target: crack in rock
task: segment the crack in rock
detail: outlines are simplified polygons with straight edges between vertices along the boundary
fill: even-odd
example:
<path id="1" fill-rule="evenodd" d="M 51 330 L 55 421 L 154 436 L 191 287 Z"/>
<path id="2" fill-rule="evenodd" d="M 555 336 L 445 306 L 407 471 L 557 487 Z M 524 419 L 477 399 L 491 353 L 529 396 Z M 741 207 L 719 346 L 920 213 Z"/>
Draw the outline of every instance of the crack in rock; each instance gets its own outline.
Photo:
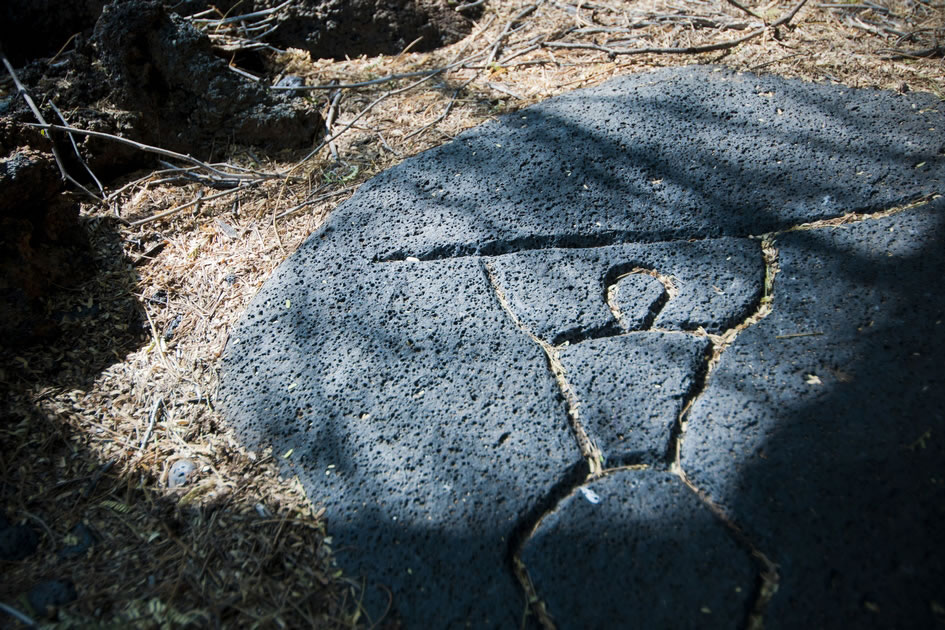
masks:
<path id="1" fill-rule="evenodd" d="M 727 230 L 720 233 L 708 233 L 625 230 L 600 230 L 587 233 L 565 232 L 557 234 L 526 234 L 512 239 L 491 239 L 468 243 L 459 242 L 440 245 L 423 250 L 408 250 L 400 249 L 387 254 L 375 254 L 369 258 L 370 262 L 379 264 L 411 260 L 428 261 L 468 258 L 497 257 L 512 254 L 551 249 L 592 249 L 623 245 L 654 245 L 691 243 L 714 238 L 754 238 L 756 234 L 742 230 Z M 875 203 L 844 210 L 831 200 L 829 206 L 837 209 L 835 214 L 823 216 L 815 221 L 779 226 L 764 233 L 769 234 L 778 234 L 793 230 L 813 228 L 820 226 L 835 226 L 857 221 L 864 217 L 876 218 L 928 203 L 937 193 L 927 194 L 909 194 L 882 202 L 882 209 L 877 209 Z"/>
<path id="2" fill-rule="evenodd" d="M 693 492 L 712 514 L 721 521 L 734 537 L 761 565 L 758 592 L 749 625 L 753 627 L 754 620 L 760 619 L 765 605 L 776 589 L 777 568 L 708 497 L 689 480 L 679 463 L 679 454 L 686 427 L 685 416 L 692 404 L 704 390 L 709 376 L 723 353 L 741 331 L 764 318 L 770 311 L 774 281 L 777 271 L 777 251 L 771 238 L 766 234 L 761 240 L 761 252 L 764 263 L 763 287 L 756 306 L 745 319 L 719 334 L 709 334 L 701 327 L 694 330 L 675 330 L 655 329 L 652 324 L 668 302 L 680 294 L 676 279 L 654 268 L 634 267 L 626 272 L 609 271 L 606 275 L 604 296 L 608 309 L 620 326 L 610 337 L 598 338 L 601 343 L 610 338 L 628 338 L 647 333 L 665 335 L 681 335 L 710 340 L 710 344 L 702 359 L 702 367 L 696 366 L 692 385 L 674 425 L 668 448 L 669 471 Z M 557 510 L 562 500 L 580 490 L 589 502 L 601 500 L 587 485 L 604 476 L 628 471 L 649 470 L 649 466 L 642 464 L 604 468 L 604 456 L 587 432 L 580 418 L 580 400 L 567 376 L 560 354 L 560 348 L 539 337 L 523 323 L 510 304 L 505 289 L 499 284 L 493 264 L 482 260 L 483 271 L 498 301 L 512 323 L 542 349 L 566 403 L 571 428 L 590 470 L 585 479 L 576 479 L 565 496 L 552 507 L 537 517 L 532 525 L 522 524 L 526 532 L 521 542 L 513 549 L 512 558 L 513 570 L 526 595 L 531 610 L 543 627 L 554 628 L 555 624 L 529 573 L 522 556 L 527 545 L 546 518 Z M 618 303 L 619 284 L 627 278 L 646 276 L 655 279 L 661 288 L 659 294 L 646 305 L 647 314 L 642 320 L 642 330 L 624 333 L 629 327 Z"/>
<path id="3" fill-rule="evenodd" d="M 591 476 L 599 473 L 603 464 L 604 456 L 588 435 L 582 424 L 580 416 L 580 402 L 568 379 L 559 357 L 559 349 L 537 336 L 533 332 L 523 325 L 510 306 L 503 290 L 496 279 L 495 274 L 489 262 L 482 261 L 483 271 L 501 306 L 511 321 L 542 349 L 547 358 L 549 368 L 553 374 L 556 382 L 567 407 L 569 424 L 581 452 L 588 464 Z"/>
<path id="4" fill-rule="evenodd" d="M 620 274 L 607 284 L 605 299 L 611 313 L 622 329 L 626 331 L 633 330 L 633 321 L 640 321 L 640 329 L 645 330 L 651 329 L 656 318 L 669 300 L 677 296 L 679 292 L 671 276 L 662 275 L 656 270 L 637 267 L 628 272 Z M 648 276 L 656 279 L 663 289 L 655 295 L 649 304 L 641 304 L 640 307 L 645 308 L 645 315 L 627 318 L 620 305 L 620 285 L 634 284 L 633 288 L 638 295 L 650 288 L 651 283 L 634 283 L 633 281 L 642 276 Z"/>

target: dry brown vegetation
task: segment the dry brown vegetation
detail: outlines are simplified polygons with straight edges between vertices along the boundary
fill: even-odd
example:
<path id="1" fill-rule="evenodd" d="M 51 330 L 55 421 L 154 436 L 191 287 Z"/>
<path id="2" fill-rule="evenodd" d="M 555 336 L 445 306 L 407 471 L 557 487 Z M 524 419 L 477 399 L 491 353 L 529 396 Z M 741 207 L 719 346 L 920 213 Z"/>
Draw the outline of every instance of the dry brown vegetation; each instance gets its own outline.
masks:
<path id="1" fill-rule="evenodd" d="M 5 354 L 0 374 L 4 393 L 0 438 L 3 502 L 10 519 L 25 520 L 40 534 L 39 552 L 25 560 L 0 566 L 0 602 L 31 616 L 22 594 L 39 579 L 64 578 L 74 581 L 79 597 L 49 622 L 58 626 L 173 627 L 184 625 L 240 627 L 341 627 L 371 625 L 357 610 L 358 583 L 332 565 L 331 525 L 320 520 L 319 497 L 305 497 L 297 480 L 278 476 L 278 454 L 245 452 L 214 407 L 218 361 L 230 328 L 267 277 L 364 180 L 406 158 L 448 141 L 469 127 L 567 91 L 659 67 L 700 63 L 850 86 L 943 93 L 945 31 L 942 0 L 899 0 L 808 2 L 742 0 L 545 1 L 532 5 L 492 0 L 467 38 L 435 52 L 332 61 L 289 50 L 278 58 L 286 73 L 302 76 L 308 85 L 345 84 L 445 67 L 450 70 L 352 88 L 310 91 L 337 137 L 314 156 L 257 154 L 234 145 L 217 158 L 267 173 L 292 169 L 293 179 L 267 179 L 226 195 L 199 182 L 162 181 L 166 175 L 141 173 L 107 187 L 113 202 L 83 206 L 101 271 L 88 285 L 66 287 L 49 312 L 67 313 L 64 338 L 54 346 Z M 61 559 L 57 554 L 81 521 L 99 537 L 92 548 L 79 557 Z M 184 486 L 168 488 L 168 468 L 179 459 L 193 460 L 197 469 Z M 704 53 L 697 50 L 752 35 L 748 40 Z M 686 52 L 639 52 L 674 47 Z M 202 194 L 205 200 L 173 212 Z"/>

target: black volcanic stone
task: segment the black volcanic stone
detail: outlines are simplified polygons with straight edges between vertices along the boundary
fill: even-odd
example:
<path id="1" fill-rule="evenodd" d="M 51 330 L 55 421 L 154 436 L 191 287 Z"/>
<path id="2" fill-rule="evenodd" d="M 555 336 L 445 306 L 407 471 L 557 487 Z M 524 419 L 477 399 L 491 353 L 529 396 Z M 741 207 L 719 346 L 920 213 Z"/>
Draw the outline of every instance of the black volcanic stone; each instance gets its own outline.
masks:
<path id="1" fill-rule="evenodd" d="M 708 491 L 780 565 L 780 590 L 772 602 L 767 627 L 934 627 L 943 615 L 933 604 L 940 602 L 945 571 L 945 546 L 934 534 L 945 520 L 945 420 L 942 404 L 945 390 L 945 298 L 940 288 L 945 272 L 945 198 L 926 208 L 839 228 L 786 234 L 777 239 L 781 272 L 776 278 L 773 314 L 743 333 L 725 354 L 707 392 L 694 405 L 681 463 L 698 486 Z"/>
<path id="2" fill-rule="evenodd" d="M 552 618 L 561 628 L 691 628 L 740 627 L 744 621 L 755 586 L 756 573 L 749 551 L 738 546 L 723 523 L 715 517 L 702 501 L 674 474 L 652 470 L 621 470 L 576 490 L 547 515 L 524 549 L 523 558 L 538 593 L 545 599 Z"/>
<path id="3" fill-rule="evenodd" d="M 388 609 L 408 627 L 519 627 L 526 599 L 512 572 L 514 557 L 540 518 L 583 483 L 588 470 L 569 424 L 568 402 L 550 366 L 558 362 L 589 436 L 603 449 L 610 465 L 648 461 L 648 475 L 613 474 L 597 484 L 654 493 L 594 513 L 595 531 L 611 531 L 654 550 L 674 539 L 673 563 L 692 556 L 705 534 L 712 571 L 680 583 L 648 554 L 650 593 L 665 593 L 665 605 L 641 613 L 640 627 L 661 627 L 664 611 L 679 611 L 671 627 L 732 627 L 753 602 L 723 597 L 713 575 L 744 582 L 745 549 L 727 554 L 720 524 L 668 474 L 679 414 L 691 401 L 681 460 L 684 469 L 782 570 L 782 587 L 769 606 L 771 627 L 843 626 L 926 627 L 942 605 L 942 469 L 943 345 L 941 201 L 882 220 L 782 234 L 773 314 L 749 321 L 766 304 L 761 234 L 854 212 L 875 212 L 945 191 L 945 115 L 934 96 L 846 88 L 692 66 L 624 77 L 496 119 L 376 176 L 344 204 L 271 276 L 234 328 L 222 361 L 220 405 L 249 448 L 273 447 L 288 474 L 298 474 L 313 502 L 323 505 L 339 564 L 351 577 L 365 580 L 364 608 L 375 621 Z M 629 598 L 618 564 L 630 558 L 617 548 L 602 574 L 591 559 L 574 553 L 570 567 L 598 600 Z M 539 591 L 551 611 L 585 610 L 567 591 L 543 580 L 553 597 Z M 632 530 L 633 505 L 650 507 L 664 538 Z M 716 370 L 709 372 L 709 333 L 731 342 Z M 579 511 L 559 508 L 559 531 L 580 531 Z M 711 611 L 711 617 L 693 606 L 704 596 Z M 606 615 L 598 625 L 621 625 Z"/>

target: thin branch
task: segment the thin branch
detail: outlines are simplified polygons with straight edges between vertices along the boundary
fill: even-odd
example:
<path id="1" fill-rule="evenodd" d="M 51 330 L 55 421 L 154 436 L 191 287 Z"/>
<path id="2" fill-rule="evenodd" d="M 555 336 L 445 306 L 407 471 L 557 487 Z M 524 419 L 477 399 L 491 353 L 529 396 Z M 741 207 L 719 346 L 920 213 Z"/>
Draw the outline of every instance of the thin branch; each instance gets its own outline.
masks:
<path id="1" fill-rule="evenodd" d="M 325 119 L 325 128 L 326 136 L 331 137 L 332 131 L 332 126 L 334 123 L 337 115 L 338 107 L 343 91 L 339 89 L 331 99 L 328 112 Z M 333 141 L 329 141 L 328 145 L 334 160 L 338 162 L 339 158 L 338 150 Z"/>
<path id="2" fill-rule="evenodd" d="M 769 26 L 775 28 L 786 24 L 790 22 L 799 11 L 807 2 L 807 0 L 800 0 L 795 6 L 795 7 L 783 16 L 776 21 Z"/>
<path id="3" fill-rule="evenodd" d="M 307 91 L 361 88 L 402 79 L 424 76 L 431 76 L 443 72 L 445 68 L 434 69 L 391 75 L 371 80 L 360 82 L 344 84 L 326 84 L 307 86 L 271 86 L 269 89 L 277 91 Z"/>
<path id="4" fill-rule="evenodd" d="M 792 9 L 776 21 L 768 25 L 754 30 L 739 38 L 719 43 L 696 46 L 682 47 L 646 47 L 629 49 L 608 47 L 596 44 L 577 42 L 544 42 L 541 46 L 551 48 L 585 49 L 603 52 L 611 56 L 649 54 L 697 54 L 729 49 L 765 33 L 769 28 L 776 28 L 790 22 L 800 9 L 806 4 L 807 0 L 800 0 Z"/>
<path id="5" fill-rule="evenodd" d="M 31 628 L 36 626 L 36 622 L 32 618 L 12 607 L 4 603 L 0 602 L 0 610 L 1 610 Z"/>
<path id="6" fill-rule="evenodd" d="M 228 64 L 228 68 L 235 73 L 249 80 L 257 83 L 261 81 L 260 77 L 254 75 L 231 64 Z"/>
<path id="7" fill-rule="evenodd" d="M 83 158 L 71 132 L 68 136 L 77 158 L 86 171 L 95 183 L 101 195 L 104 199 L 105 193 L 103 186 L 99 180 Z M 49 104 L 63 124 L 68 127 L 70 126 L 57 106 L 50 100 Z"/>
<path id="8" fill-rule="evenodd" d="M 493 44 L 489 55 L 484 65 L 488 67 L 492 64 L 502 44 L 507 37 L 513 33 L 512 29 L 516 26 L 517 22 L 534 12 L 538 7 L 538 3 L 527 6 L 512 17 L 506 24 L 503 30 Z"/>
<path id="9" fill-rule="evenodd" d="M 453 11 L 460 12 L 474 8 L 480 6 L 484 4 L 485 0 L 477 0 L 470 3 L 463 4 L 456 7 Z"/>
<path id="10" fill-rule="evenodd" d="M 454 91 L 446 108 L 437 118 L 430 122 L 404 136 L 403 140 L 407 140 L 426 131 L 440 122 L 448 116 L 454 105 L 460 92 L 464 88 L 460 87 Z"/>
<path id="11" fill-rule="evenodd" d="M 217 27 L 238 22 L 245 21 L 267 16 L 277 12 L 290 4 L 292 0 L 285 0 L 287 1 L 275 7 L 251 13 L 225 18 L 217 19 L 187 18 L 193 22 L 208 26 L 213 26 Z"/>
<path id="12" fill-rule="evenodd" d="M 319 202 L 327 199 L 354 191 L 356 187 L 352 186 L 336 191 L 324 194 L 314 198 L 305 201 L 275 216 L 274 219 L 281 219 L 297 212 L 300 210 Z"/>
<path id="13" fill-rule="evenodd" d="M 114 201 L 117 197 L 128 189 L 136 186 L 139 184 L 156 176 L 183 171 L 188 171 L 197 167 L 174 167 L 151 172 L 144 176 L 127 183 L 118 189 L 109 194 L 105 199 L 106 203 Z M 147 185 L 171 181 L 183 177 L 183 174 L 176 177 L 168 178 L 161 180 L 153 181 L 149 181 Z"/>
<path id="14" fill-rule="evenodd" d="M 129 227 L 135 227 L 165 218 L 200 203 L 210 201 L 232 194 L 243 191 L 251 187 L 253 184 L 244 184 L 235 188 L 218 193 L 207 197 L 199 196 L 192 201 L 139 220 L 128 222 Z"/>
<path id="15" fill-rule="evenodd" d="M 10 76 L 13 80 L 19 94 L 25 101 L 38 121 L 43 125 L 50 127 L 46 122 L 40 111 L 24 86 L 20 81 L 6 55 L 0 49 L 0 57 Z M 85 192 L 101 203 L 103 200 L 89 190 L 83 185 L 72 177 L 66 170 L 65 166 L 54 140 L 50 137 L 50 142 L 53 155 L 59 169 L 62 179 L 71 183 Z M 70 130 L 68 126 L 63 128 L 63 130 Z"/>
<path id="16" fill-rule="evenodd" d="M 160 409 L 164 403 L 163 397 L 159 397 L 153 404 L 149 417 L 149 426 L 137 450 L 141 452 L 147 444 L 153 432 L 158 414 Z"/>
<path id="17" fill-rule="evenodd" d="M 743 5 L 736 0 L 726 0 L 729 4 L 746 13 L 751 16 L 764 21 L 763 17 L 751 9 Z"/>
<path id="18" fill-rule="evenodd" d="M 501 66 L 503 66 L 511 60 L 540 48 L 542 44 L 533 44 L 523 49 L 513 53 L 500 60 L 498 63 Z"/>
<path id="19" fill-rule="evenodd" d="M 896 49 L 880 49 L 877 53 L 888 53 L 881 59 L 888 60 L 911 59 L 927 58 L 945 55 L 945 46 L 937 46 L 927 49 L 908 51 Z"/>
<path id="20" fill-rule="evenodd" d="M 195 166 L 206 170 L 224 179 L 254 180 L 269 179 L 277 179 L 283 177 L 283 174 L 265 173 L 242 169 L 245 173 L 235 173 L 222 171 L 189 155 L 183 154 L 142 143 L 115 135 L 102 132 L 80 129 L 75 127 L 46 124 L 24 123 L 28 126 L 50 130 L 64 131 L 113 141 L 133 147 L 143 151 L 186 162 Z M 226 168 L 231 168 L 228 164 Z"/>
<path id="21" fill-rule="evenodd" d="M 336 139 L 349 130 L 353 124 L 363 117 L 381 102 L 392 96 L 409 91 L 439 74 L 461 66 L 486 54 L 485 50 L 438 69 L 435 74 L 430 74 L 406 86 L 389 91 L 375 99 L 364 108 L 340 130 L 329 137 L 322 140 L 322 142 L 294 165 L 279 174 L 288 175 L 314 156 L 330 142 Z"/>

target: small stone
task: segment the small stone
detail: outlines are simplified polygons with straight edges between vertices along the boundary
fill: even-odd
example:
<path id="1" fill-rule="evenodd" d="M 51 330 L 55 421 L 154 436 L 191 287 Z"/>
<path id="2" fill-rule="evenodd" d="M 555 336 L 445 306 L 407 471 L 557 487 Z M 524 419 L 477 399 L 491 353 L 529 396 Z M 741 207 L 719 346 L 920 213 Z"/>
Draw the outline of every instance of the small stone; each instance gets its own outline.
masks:
<path id="1" fill-rule="evenodd" d="M 191 459 L 180 459 L 172 464 L 169 472 L 167 484 L 169 488 L 173 488 L 180 487 L 187 484 L 192 473 L 196 470 L 196 465 Z"/>
<path id="2" fill-rule="evenodd" d="M 276 87 L 285 88 L 293 88 L 302 87 L 304 84 L 304 80 L 300 77 L 296 75 L 287 75 L 280 79 L 276 85 Z"/>
<path id="3" fill-rule="evenodd" d="M 50 608 L 55 608 L 70 603 L 78 597 L 73 583 L 67 580 L 48 580 L 39 583 L 31 589 L 27 596 L 28 602 L 37 615 L 49 616 L 51 612 Z"/>

